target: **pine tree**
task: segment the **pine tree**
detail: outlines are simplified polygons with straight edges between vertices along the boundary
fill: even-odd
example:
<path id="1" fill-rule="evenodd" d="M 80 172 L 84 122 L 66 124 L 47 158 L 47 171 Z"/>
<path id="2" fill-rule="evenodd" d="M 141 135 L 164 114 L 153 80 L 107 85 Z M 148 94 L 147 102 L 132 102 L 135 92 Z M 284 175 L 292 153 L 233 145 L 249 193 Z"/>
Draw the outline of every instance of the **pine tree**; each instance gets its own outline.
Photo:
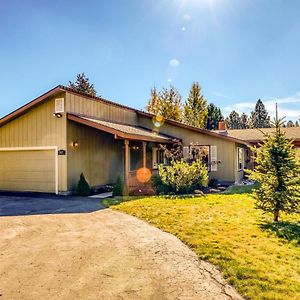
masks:
<path id="1" fill-rule="evenodd" d="M 201 92 L 201 88 L 198 82 L 194 82 L 191 87 L 187 100 L 184 106 L 184 122 L 189 125 L 201 128 L 203 128 L 206 126 L 208 111 L 207 107 L 207 103 L 204 97 Z"/>
<path id="2" fill-rule="evenodd" d="M 254 112 L 251 113 L 252 123 L 254 128 L 267 128 L 271 127 L 270 124 L 270 118 L 266 109 L 261 99 L 258 99 L 257 103 L 256 103 Z"/>
<path id="3" fill-rule="evenodd" d="M 94 87 L 94 85 L 89 83 L 89 78 L 86 77 L 84 73 L 80 73 L 82 74 L 77 74 L 76 81 L 74 82 L 69 81 L 69 87 L 74 90 L 78 92 L 93 96 L 96 96 L 96 91 Z"/>
<path id="4" fill-rule="evenodd" d="M 259 148 L 252 148 L 256 156 L 255 160 L 257 165 L 254 171 L 250 171 L 250 179 L 256 180 L 260 183 L 260 187 L 254 191 L 254 195 L 257 207 L 267 212 L 273 213 L 274 222 L 278 222 L 281 212 L 291 213 L 300 212 L 300 163 L 296 156 L 296 150 L 294 149 L 292 140 L 286 138 L 285 133 L 280 130 L 280 126 L 282 125 L 282 120 L 279 120 L 276 112 L 276 118 L 274 124 L 276 128 L 275 134 L 271 135 L 265 135 L 265 139 Z"/>
<path id="5" fill-rule="evenodd" d="M 241 129 L 245 129 L 248 128 L 249 124 L 248 123 L 248 118 L 247 114 L 243 113 L 240 118 L 240 127 Z"/>
<path id="6" fill-rule="evenodd" d="M 240 127 L 240 118 L 238 113 L 234 110 L 235 111 L 232 111 L 226 119 L 226 124 L 228 129 L 239 129 Z"/>
<path id="7" fill-rule="evenodd" d="M 146 110 L 150 113 L 156 115 L 158 115 L 160 112 L 160 99 L 159 94 L 155 86 L 151 90 L 150 94 L 150 98 L 147 105 Z"/>
<path id="8" fill-rule="evenodd" d="M 223 120 L 224 120 L 224 118 L 222 114 L 221 109 L 216 106 L 212 103 L 210 103 L 207 108 L 208 112 L 207 122 L 207 126 L 206 128 L 210 130 L 217 130 L 218 128 L 218 123 Z"/>

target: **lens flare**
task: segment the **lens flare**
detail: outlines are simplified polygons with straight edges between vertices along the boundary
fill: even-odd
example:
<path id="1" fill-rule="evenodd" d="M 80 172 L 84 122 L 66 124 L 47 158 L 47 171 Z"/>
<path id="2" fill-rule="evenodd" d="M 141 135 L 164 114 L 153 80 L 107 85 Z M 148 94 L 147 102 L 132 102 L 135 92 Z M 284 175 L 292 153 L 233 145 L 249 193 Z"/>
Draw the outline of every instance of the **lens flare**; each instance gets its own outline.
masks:
<path id="1" fill-rule="evenodd" d="M 147 168 L 141 168 L 137 170 L 137 174 L 136 176 L 138 181 L 142 183 L 145 183 L 149 181 L 151 177 L 151 171 Z"/>
<path id="2" fill-rule="evenodd" d="M 156 128 L 160 128 L 164 123 L 164 117 L 160 115 L 156 115 L 158 116 L 154 116 L 152 119 L 152 121 L 154 125 Z"/>

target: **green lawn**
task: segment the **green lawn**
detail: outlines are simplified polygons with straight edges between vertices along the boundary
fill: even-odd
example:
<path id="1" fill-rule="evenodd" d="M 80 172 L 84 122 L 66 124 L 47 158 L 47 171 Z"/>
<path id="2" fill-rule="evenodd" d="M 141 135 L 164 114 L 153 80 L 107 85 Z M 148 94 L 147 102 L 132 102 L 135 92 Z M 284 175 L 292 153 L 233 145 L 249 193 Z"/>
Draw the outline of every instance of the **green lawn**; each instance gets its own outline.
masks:
<path id="1" fill-rule="evenodd" d="M 200 258 L 219 266 L 229 283 L 235 286 L 239 292 L 247 298 L 252 299 L 300 299 L 300 216 L 284 216 L 284 221 L 275 226 L 271 223 L 272 216 L 263 214 L 254 208 L 254 201 L 249 194 L 219 194 L 190 198 L 175 198 L 153 197 L 136 199 L 119 203 L 119 199 L 106 200 L 107 205 L 112 204 L 111 208 L 125 212 L 148 222 L 167 232 L 174 234 L 194 251 Z"/>

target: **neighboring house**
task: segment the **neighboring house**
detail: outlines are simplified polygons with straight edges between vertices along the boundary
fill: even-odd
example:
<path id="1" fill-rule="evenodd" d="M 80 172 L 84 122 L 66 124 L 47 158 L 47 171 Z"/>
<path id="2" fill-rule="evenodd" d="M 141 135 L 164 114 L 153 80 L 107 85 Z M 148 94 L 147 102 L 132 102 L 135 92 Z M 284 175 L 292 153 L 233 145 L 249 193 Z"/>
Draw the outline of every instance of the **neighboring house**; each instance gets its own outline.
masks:
<path id="1" fill-rule="evenodd" d="M 257 129 L 256 128 L 252 129 L 237 129 L 223 130 L 219 130 L 213 131 L 222 134 L 226 136 L 235 138 L 243 140 L 252 144 L 253 145 L 257 145 L 261 142 L 262 142 L 264 138 L 264 134 L 268 134 L 272 135 L 275 131 L 275 128 L 261 128 Z M 282 127 L 280 131 L 285 132 L 286 137 L 293 140 L 293 141 L 295 148 L 300 148 L 300 127 Z"/>
<path id="2" fill-rule="evenodd" d="M 74 190 L 82 172 L 92 187 L 97 187 L 116 182 L 117 176 L 121 175 L 130 191 L 138 189 L 143 193 L 143 184 L 139 183 L 136 176 L 137 170 L 141 168 L 148 168 L 152 173 L 156 172 L 158 164 L 167 162 L 159 145 L 172 145 L 175 139 L 181 141 L 183 146 L 184 159 L 194 159 L 198 150 L 205 149 L 207 154 L 205 158 L 209 171 L 210 178 L 215 178 L 221 181 L 236 182 L 242 179 L 244 175 L 243 169 L 250 158 L 248 149 L 249 143 L 241 139 L 194 127 L 170 120 L 166 120 L 157 127 L 157 121 L 153 121 L 153 115 L 100 98 L 82 94 L 63 86 L 58 86 L 6 116 L 0 119 L 0 190 L 19 191 L 31 191 L 57 193 L 68 193 Z"/>

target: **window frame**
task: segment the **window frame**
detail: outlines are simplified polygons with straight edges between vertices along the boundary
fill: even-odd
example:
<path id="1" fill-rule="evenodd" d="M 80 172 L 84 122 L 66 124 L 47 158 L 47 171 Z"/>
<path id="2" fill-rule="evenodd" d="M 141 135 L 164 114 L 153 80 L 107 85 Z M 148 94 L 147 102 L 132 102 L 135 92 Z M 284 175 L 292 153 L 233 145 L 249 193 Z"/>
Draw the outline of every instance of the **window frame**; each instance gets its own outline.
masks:
<path id="1" fill-rule="evenodd" d="M 237 171 L 239 171 L 239 172 L 244 170 L 245 164 L 245 149 L 242 147 L 237 147 Z M 242 151 L 241 153 L 239 152 Z"/>

